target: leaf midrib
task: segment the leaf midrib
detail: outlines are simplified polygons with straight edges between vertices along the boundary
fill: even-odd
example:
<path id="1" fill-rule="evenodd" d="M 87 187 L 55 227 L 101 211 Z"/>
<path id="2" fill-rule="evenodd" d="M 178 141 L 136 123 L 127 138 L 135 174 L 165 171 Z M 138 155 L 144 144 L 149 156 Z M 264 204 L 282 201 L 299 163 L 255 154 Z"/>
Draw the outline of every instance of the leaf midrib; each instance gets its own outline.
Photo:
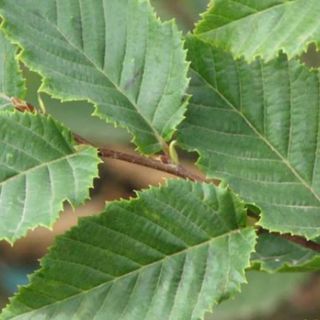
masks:
<path id="1" fill-rule="evenodd" d="M 267 140 L 249 120 L 241 111 L 237 109 L 235 105 L 225 97 L 221 91 L 216 88 L 209 82 L 197 71 L 193 68 L 191 66 L 191 70 L 197 74 L 210 88 L 220 96 L 222 100 L 226 102 L 228 106 L 232 108 L 246 123 L 261 140 L 274 152 L 287 167 L 292 174 L 300 181 L 305 188 L 309 190 L 312 194 L 318 201 L 320 204 L 320 197 L 315 191 L 295 169 L 287 159 L 281 155 L 281 153 L 274 147 L 272 143 Z"/>
<path id="2" fill-rule="evenodd" d="M 252 229 L 250 226 L 245 228 L 240 228 L 232 230 L 228 232 L 215 237 L 190 247 L 184 249 L 170 255 L 165 256 L 160 259 L 153 262 L 145 265 L 140 268 L 136 269 L 125 274 L 115 278 L 109 281 L 104 282 L 101 284 L 87 290 L 83 290 L 78 293 L 61 300 L 59 300 L 53 303 L 45 305 L 41 307 L 28 312 L 23 313 L 18 315 L 10 319 L 14 320 L 18 320 L 23 316 L 32 314 L 48 308 L 74 299 L 82 295 L 88 294 L 100 289 L 105 285 L 117 282 L 137 273 L 143 272 L 144 269 L 150 268 L 155 265 L 159 263 L 163 263 L 167 259 L 174 257 L 195 249 L 200 248 L 218 240 L 224 237 L 229 237 L 237 233 L 241 234 L 242 231 Z M 27 305 L 24 306 L 28 307 Z M 1 320 L 1 314 L 0 317 Z"/>
<path id="3" fill-rule="evenodd" d="M 11 181 L 12 181 L 26 175 L 31 172 L 36 171 L 41 168 L 44 167 L 48 167 L 48 166 L 58 162 L 70 159 L 74 157 L 87 155 L 86 154 L 84 151 L 87 151 L 93 148 L 92 147 L 86 147 L 86 149 L 84 149 L 78 152 L 67 154 L 66 156 L 62 157 L 46 162 L 45 162 L 21 172 L 20 173 L 9 178 L 5 180 L 0 182 L 0 188 L 4 185 Z"/>
<path id="4" fill-rule="evenodd" d="M 105 77 L 115 88 L 119 92 L 126 98 L 145 122 L 151 130 L 153 133 L 155 137 L 160 144 L 162 147 L 163 145 L 163 140 L 161 136 L 157 131 L 152 125 L 148 119 L 140 112 L 138 107 L 137 104 L 128 97 L 119 86 L 119 85 L 108 77 L 104 70 L 103 70 L 99 67 L 87 56 L 85 52 L 84 52 L 70 41 L 68 38 L 57 25 L 41 14 L 40 14 L 36 17 L 38 18 L 40 17 L 56 30 L 63 38 L 69 46 L 70 46 L 75 50 L 81 54 L 83 58 L 85 58 L 88 62 L 95 69 Z M 34 15 L 34 13 L 30 12 L 32 15 Z M 95 100 L 93 103 L 96 104 Z M 50 93 L 52 92 L 48 92 L 46 93 Z M 49 91 L 48 88 L 47 91 Z"/>
<path id="5" fill-rule="evenodd" d="M 214 29 L 209 30 L 204 32 L 199 33 L 195 32 L 195 36 L 200 36 L 209 34 L 215 32 L 219 30 L 227 27 L 231 25 L 235 24 L 252 16 L 258 16 L 263 14 L 267 12 L 283 6 L 287 6 L 291 4 L 295 4 L 297 2 L 294 0 L 291 1 L 289 0 L 288 1 L 283 3 L 277 4 L 265 9 L 247 15 L 238 19 L 234 20 L 229 23 L 227 23 L 218 27 Z M 206 21 L 202 21 L 203 24 Z"/>

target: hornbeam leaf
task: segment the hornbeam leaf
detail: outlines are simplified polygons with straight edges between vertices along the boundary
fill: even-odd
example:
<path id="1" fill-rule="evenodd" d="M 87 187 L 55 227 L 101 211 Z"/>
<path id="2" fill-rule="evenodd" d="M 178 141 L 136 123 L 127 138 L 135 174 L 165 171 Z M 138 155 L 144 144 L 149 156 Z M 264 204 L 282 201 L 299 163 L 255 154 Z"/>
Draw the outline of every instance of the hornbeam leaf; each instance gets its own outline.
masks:
<path id="1" fill-rule="evenodd" d="M 24 235 L 30 229 L 39 226 L 51 227 L 57 218 L 64 201 L 68 201 L 74 206 L 80 205 L 89 195 L 89 189 L 92 185 L 93 178 L 97 176 L 97 165 L 99 161 L 96 150 L 91 147 L 82 147 L 75 151 L 71 136 L 69 132 L 49 117 L 37 114 L 10 112 L 2 111 L 0 115 L 0 231 L 0 238 L 13 242 Z"/>
<path id="2" fill-rule="evenodd" d="M 258 60 L 250 65 L 241 60 L 236 61 L 229 55 L 194 38 L 190 38 L 187 44 L 192 65 L 192 84 L 190 89 L 193 99 L 178 139 L 181 145 L 190 150 L 197 150 L 201 156 L 199 164 L 209 177 L 223 179 L 247 202 L 255 203 L 262 211 L 260 224 L 268 230 L 302 235 L 310 239 L 320 235 L 320 118 L 319 71 L 312 72 L 295 60 L 289 62 L 284 55 L 266 64 Z"/>
<path id="3" fill-rule="evenodd" d="M 25 85 L 18 62 L 16 58 L 17 50 L 4 36 L 0 31 L 0 109 L 3 109 L 12 106 L 11 101 L 12 97 L 19 98 L 23 99 L 25 94 Z"/>
<path id="4" fill-rule="evenodd" d="M 126 128 L 133 134 L 135 143 L 142 152 L 149 154 L 160 151 L 164 146 L 164 141 L 170 140 L 178 124 L 182 121 L 186 103 L 182 101 L 188 82 L 186 75 L 187 71 L 186 56 L 180 34 L 173 22 L 162 23 L 156 18 L 148 0 L 67 0 L 50 0 L 46 1 L 30 0 L 0 0 L 0 12 L 4 19 L 4 30 L 13 41 L 17 42 L 22 49 L 21 59 L 30 68 L 43 76 L 43 83 L 40 90 L 65 101 L 78 100 L 87 100 L 95 104 L 95 115 Z"/>
<path id="5" fill-rule="evenodd" d="M 238 294 L 234 299 L 225 301 L 217 307 L 212 317 L 208 316 L 205 320 L 243 320 L 266 319 L 270 318 L 284 302 L 293 296 L 303 284 L 308 281 L 308 274 L 304 273 L 282 273 L 270 274 L 263 272 L 252 271 L 247 273 L 248 284 L 242 286 L 241 294 Z"/>
<path id="6" fill-rule="evenodd" d="M 31 283 L 25 287 L 11 300 L 11 304 L 4 310 L 0 319 L 28 320 L 51 319 L 67 320 L 72 319 L 155 320 L 161 319 L 172 320 L 201 320 L 206 310 L 239 290 L 240 284 L 245 281 L 244 270 L 249 266 L 250 254 L 254 250 L 256 234 L 252 227 L 245 227 L 245 212 L 243 203 L 227 189 L 218 188 L 209 184 L 198 184 L 182 180 L 171 180 L 164 186 L 139 193 L 137 199 L 111 203 L 100 216 L 91 217 L 80 220 L 79 225 L 57 239 L 56 243 L 41 263 L 41 269 L 31 277 Z"/>
<path id="7" fill-rule="evenodd" d="M 282 271 L 286 272 L 297 271 L 319 271 L 320 267 L 320 254 L 316 251 L 302 246 L 293 242 L 277 236 L 269 234 L 263 234 L 259 236 L 255 252 L 252 257 L 252 262 L 258 269 L 269 272 L 277 272 Z"/>
<path id="8" fill-rule="evenodd" d="M 195 32 L 200 38 L 213 44 L 218 47 L 233 53 L 236 58 L 243 57 L 249 61 L 253 61 L 255 57 L 259 56 L 268 61 L 276 57 L 281 50 L 291 58 L 294 56 L 299 55 L 306 50 L 308 44 L 314 42 L 319 47 L 320 41 L 320 25 L 319 21 L 320 7 L 319 0 L 237 0 L 212 0 L 209 8 L 196 28 Z"/>

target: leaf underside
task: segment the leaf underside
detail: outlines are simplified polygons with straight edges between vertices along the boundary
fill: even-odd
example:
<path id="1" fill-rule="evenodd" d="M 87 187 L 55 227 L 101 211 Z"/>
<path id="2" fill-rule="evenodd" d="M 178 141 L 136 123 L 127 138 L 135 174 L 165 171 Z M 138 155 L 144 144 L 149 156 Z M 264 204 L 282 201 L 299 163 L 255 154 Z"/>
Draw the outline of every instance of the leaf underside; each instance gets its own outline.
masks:
<path id="1" fill-rule="evenodd" d="M 318 0 L 249 0 L 212 0 L 209 8 L 196 28 L 195 33 L 201 39 L 209 42 L 220 48 L 232 53 L 236 58 L 243 57 L 248 61 L 252 61 L 257 57 L 262 57 L 264 60 L 269 61 L 277 56 L 280 50 L 287 54 L 289 58 L 299 55 L 304 52 L 310 43 L 315 43 L 318 47 L 320 43 L 320 24 L 319 20 L 320 8 Z"/>
<path id="2" fill-rule="evenodd" d="M 7 108 L 12 106 L 10 98 L 14 97 L 17 98 L 24 98 L 25 92 L 25 85 L 18 62 L 16 58 L 17 50 L 4 36 L 0 31 L 0 110 Z"/>
<path id="3" fill-rule="evenodd" d="M 180 128 L 179 141 L 187 150 L 196 150 L 201 156 L 199 164 L 209 177 L 224 179 L 246 201 L 256 204 L 262 211 L 261 225 L 269 230 L 297 234 L 311 238 L 320 236 L 320 190 L 319 113 L 319 71 L 311 72 L 296 60 L 288 61 L 284 55 L 266 64 L 258 60 L 250 65 L 241 60 L 236 61 L 229 55 L 194 38 L 189 38 L 187 45 L 192 66 L 192 82 L 190 92 L 193 96 L 186 120 Z"/>
<path id="4" fill-rule="evenodd" d="M 56 220 L 65 200 L 69 201 L 74 206 L 79 205 L 89 197 L 89 189 L 92 185 L 93 178 L 97 176 L 97 166 L 100 160 L 97 156 L 97 151 L 91 147 L 84 147 L 76 151 L 73 146 L 73 142 L 69 132 L 49 117 L 41 115 L 2 111 L 0 115 L 0 214 L 1 221 L 0 228 L 0 238 L 13 242 L 24 235 L 30 229 L 39 226 L 51 227 Z"/>
<path id="5" fill-rule="evenodd" d="M 256 236 L 253 228 L 246 228 L 244 224 L 245 219 L 244 206 L 229 190 L 214 187 L 213 185 L 192 183 L 184 180 L 172 180 L 160 188 L 153 188 L 139 194 L 137 199 L 111 203 L 101 215 L 80 220 L 79 225 L 57 239 L 56 243 L 41 263 L 41 269 L 31 277 L 31 284 L 21 289 L 1 315 L 0 319 L 44 319 L 89 319 L 102 320 L 110 317 L 114 320 L 134 319 L 201 320 L 205 312 L 215 304 L 238 291 L 241 283 L 245 281 L 244 270 L 249 264 L 250 255 L 254 249 Z"/>
<path id="6" fill-rule="evenodd" d="M 160 151 L 165 141 L 170 140 L 178 124 L 182 121 L 186 103 L 182 101 L 188 82 L 186 75 L 187 71 L 186 56 L 180 34 L 173 22 L 161 23 L 147 0 L 96 0 L 92 1 L 80 0 L 50 0 L 46 1 L 30 0 L 0 0 L 0 12 L 5 20 L 3 27 L 8 36 L 23 49 L 21 60 L 30 68 L 43 76 L 43 83 L 40 90 L 64 101 L 77 100 L 87 100 L 95 104 L 95 115 L 113 123 L 127 128 L 134 135 L 134 141 L 140 151 L 149 154 Z"/>

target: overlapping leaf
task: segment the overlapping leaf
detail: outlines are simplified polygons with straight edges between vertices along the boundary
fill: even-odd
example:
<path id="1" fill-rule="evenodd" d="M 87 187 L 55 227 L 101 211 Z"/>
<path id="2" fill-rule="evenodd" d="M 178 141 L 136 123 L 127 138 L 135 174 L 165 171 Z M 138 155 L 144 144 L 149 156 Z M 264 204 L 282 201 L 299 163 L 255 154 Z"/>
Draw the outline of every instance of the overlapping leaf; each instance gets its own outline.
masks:
<path id="1" fill-rule="evenodd" d="M 244 280 L 244 270 L 249 264 L 250 255 L 254 248 L 256 235 L 253 229 L 245 227 L 244 205 L 228 190 L 205 184 L 197 184 L 181 180 L 175 180 L 160 188 L 154 188 L 139 194 L 138 199 L 111 203 L 101 215 L 80 220 L 79 225 L 63 236 L 59 237 L 55 245 L 43 260 L 41 270 L 32 276 L 30 285 L 22 289 L 2 314 L 1 319 L 53 319 L 66 320 L 71 318 L 79 320 L 96 319 L 130 320 L 137 319 L 196 320 L 203 318 L 204 312 L 217 303 L 233 294 Z"/>
<path id="2" fill-rule="evenodd" d="M 44 81 L 40 90 L 64 100 L 89 100 L 96 105 L 95 114 L 102 118 L 127 128 L 133 133 L 135 143 L 142 152 L 149 153 L 160 151 L 165 140 L 170 140 L 176 127 L 182 121 L 185 110 L 185 104 L 182 100 L 188 81 L 186 77 L 187 67 L 181 36 L 173 22 L 161 23 L 156 17 L 147 0 L 96 0 L 92 1 L 80 0 L 50 0 L 46 1 L 30 0 L 0 0 L 0 11 L 5 19 L 4 27 L 7 34 L 23 48 L 22 59 L 31 69 L 43 75 Z"/>
<path id="3" fill-rule="evenodd" d="M 180 131 L 179 142 L 190 150 L 197 150 L 201 156 L 199 163 L 208 176 L 226 180 L 246 201 L 255 203 L 262 211 L 261 225 L 270 230 L 298 234 L 312 238 L 320 235 L 320 132 L 319 128 L 320 114 L 319 73 L 310 71 L 296 60 L 290 61 L 283 55 L 267 64 L 257 61 L 249 65 L 242 61 L 234 61 L 231 56 L 191 37 L 188 41 L 189 57 L 192 62 L 192 83 L 190 91 L 193 95 L 192 103 L 187 114 L 187 118 Z"/>
<path id="4" fill-rule="evenodd" d="M 256 56 L 259 56 L 266 60 L 274 59 L 280 50 L 288 54 L 289 58 L 302 53 L 306 48 L 309 43 L 314 42 L 318 45 L 320 44 L 320 24 L 319 20 L 320 6 L 318 0 L 217 0 L 212 0 L 210 7 L 204 15 L 203 19 L 198 25 L 195 32 L 200 38 L 210 42 L 217 46 L 233 53 L 235 57 L 240 57 L 244 56 L 246 60 L 253 61 Z"/>
<path id="5" fill-rule="evenodd" d="M 49 117 L 24 113 L 8 112 L 2 111 L 0 115 L 0 232 L 0 238 L 12 242 L 25 234 L 27 230 L 40 225 L 50 227 L 56 220 L 65 200 L 76 206 L 82 203 L 89 195 L 89 189 L 92 185 L 93 178 L 97 176 L 97 165 L 99 161 L 96 150 L 91 147 L 82 147 L 75 150 L 70 133 Z"/>
<path id="6" fill-rule="evenodd" d="M 261 270 L 269 272 L 275 272 L 282 271 L 286 272 L 295 271 L 318 271 L 320 268 L 320 256 L 319 252 L 313 250 L 302 246 L 280 237 L 269 234 L 264 234 L 259 236 L 258 242 L 256 247 L 256 251 L 252 257 L 252 263 Z"/>
<path id="7" fill-rule="evenodd" d="M 252 271 L 247 273 L 248 284 L 242 286 L 241 293 L 236 296 L 235 299 L 226 301 L 217 307 L 216 311 L 212 316 L 208 316 L 205 320 L 245 320 L 264 319 L 270 317 L 279 307 L 284 301 L 291 297 L 308 278 L 308 274 L 294 273 L 286 273 L 270 274 Z"/>
<path id="8" fill-rule="evenodd" d="M 24 84 L 24 80 L 22 76 L 16 56 L 17 51 L 15 47 L 9 43 L 2 33 L 0 33 L 0 109 L 3 109 L 7 107 L 11 106 L 11 102 L 10 98 L 14 97 L 19 98 L 24 98 L 25 90 Z"/>

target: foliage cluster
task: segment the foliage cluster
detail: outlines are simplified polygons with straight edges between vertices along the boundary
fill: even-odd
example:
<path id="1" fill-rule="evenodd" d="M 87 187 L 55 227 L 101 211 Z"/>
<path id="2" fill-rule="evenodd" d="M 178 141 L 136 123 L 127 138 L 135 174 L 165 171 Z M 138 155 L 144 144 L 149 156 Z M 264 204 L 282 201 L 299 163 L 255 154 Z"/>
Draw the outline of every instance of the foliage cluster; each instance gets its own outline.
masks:
<path id="1" fill-rule="evenodd" d="M 50 251 L 41 261 L 41 268 L 30 277 L 30 284 L 20 289 L 0 315 L 1 320 L 54 319 L 137 319 L 199 320 L 219 302 L 231 297 L 239 291 L 248 269 L 269 272 L 318 270 L 320 266 L 320 82 L 319 71 L 310 69 L 299 60 L 310 43 L 320 44 L 319 0 L 213 0 L 192 33 L 184 37 L 173 21 L 163 23 L 156 16 L 148 0 L 0 0 L 0 13 L 3 19 L 0 37 L 0 239 L 13 243 L 38 226 L 53 227 L 66 201 L 76 208 L 87 200 L 103 156 L 122 157 L 115 152 L 96 148 L 48 115 L 41 100 L 36 110 L 24 101 L 26 90 L 19 63 L 42 76 L 40 91 L 62 101 L 89 101 L 95 108 L 92 116 L 127 129 L 140 155 L 134 161 L 173 173 L 182 178 L 169 180 L 162 186 L 138 192 L 136 198 L 110 203 L 100 215 L 80 220 L 78 225 L 56 240 Z M 180 165 L 175 146 L 200 155 L 197 164 L 207 178 L 203 179 L 191 174 Z"/>

